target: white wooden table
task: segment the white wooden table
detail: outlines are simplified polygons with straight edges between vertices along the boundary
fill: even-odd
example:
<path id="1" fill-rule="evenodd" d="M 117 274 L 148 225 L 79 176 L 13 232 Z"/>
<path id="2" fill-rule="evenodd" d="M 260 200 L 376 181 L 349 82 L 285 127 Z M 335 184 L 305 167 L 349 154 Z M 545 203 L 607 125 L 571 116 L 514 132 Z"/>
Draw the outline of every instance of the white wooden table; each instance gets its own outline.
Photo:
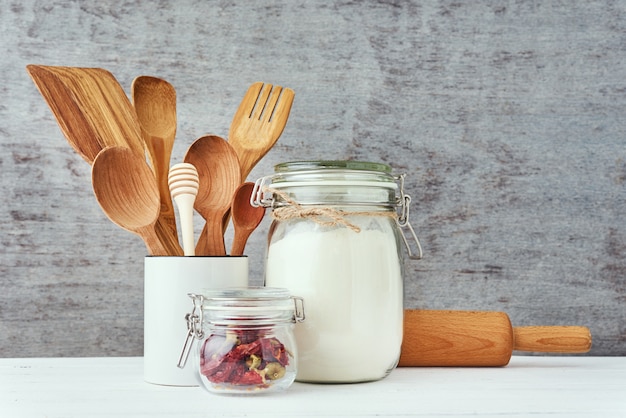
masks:
<path id="1" fill-rule="evenodd" d="M 418 416 L 441 417 L 473 416 L 490 417 L 626 417 L 626 357 L 528 357 L 514 356 L 508 366 L 503 368 L 399 368 L 383 381 L 362 384 L 328 385 L 295 383 L 287 392 L 254 397 L 215 396 L 197 387 L 188 388 L 159 386 L 146 383 L 142 380 L 142 358 L 60 358 L 0 359 L 0 418 L 42 417 L 151 417 L 220 417 L 240 416 L 263 417 L 319 417 Z"/>

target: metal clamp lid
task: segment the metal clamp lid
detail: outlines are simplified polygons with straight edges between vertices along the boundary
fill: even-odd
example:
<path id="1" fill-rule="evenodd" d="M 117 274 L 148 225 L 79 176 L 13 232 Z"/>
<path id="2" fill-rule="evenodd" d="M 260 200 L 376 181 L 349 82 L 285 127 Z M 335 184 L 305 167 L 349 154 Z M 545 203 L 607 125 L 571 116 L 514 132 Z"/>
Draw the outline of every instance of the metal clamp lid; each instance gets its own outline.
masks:
<path id="1" fill-rule="evenodd" d="M 187 295 L 192 299 L 193 307 L 192 311 L 185 315 L 188 330 L 177 366 L 181 369 L 185 367 L 195 339 L 202 339 L 206 335 L 203 329 L 204 311 L 204 302 L 212 299 L 201 295 L 191 293 Z M 293 303 L 293 308 L 289 307 L 289 311 L 292 312 L 291 318 L 291 322 L 303 322 L 305 319 L 304 303 L 303 298 L 295 296 L 289 296 L 285 298 L 285 302 L 289 301 Z M 251 292 L 259 293 L 262 288 L 250 288 Z M 235 292 L 241 292 L 245 293 L 246 289 L 241 288 L 232 290 Z M 226 297 L 223 301 L 231 301 L 234 299 Z M 252 302 L 252 300 L 243 298 L 242 301 Z M 270 290 L 283 290 L 281 289 L 267 289 Z M 232 307 L 226 309 L 239 309 Z M 238 307 L 242 310 L 246 307 Z M 288 307 L 287 302 L 284 307 Z"/>
<path id="2" fill-rule="evenodd" d="M 409 258 L 413 260 L 419 260 L 423 258 L 423 251 L 419 240 L 409 220 L 411 197 L 405 193 L 404 187 L 406 174 L 394 175 L 394 179 L 399 182 L 399 198 L 395 204 L 401 209 L 396 219 L 396 223 L 400 228 L 401 235 L 407 251 Z M 274 175 L 262 177 L 256 180 L 250 199 L 250 204 L 254 207 L 275 207 L 276 202 L 271 188 Z M 411 250 L 411 245 L 408 238 L 414 242 L 416 251 Z M 407 230 L 409 236 L 407 237 Z"/>

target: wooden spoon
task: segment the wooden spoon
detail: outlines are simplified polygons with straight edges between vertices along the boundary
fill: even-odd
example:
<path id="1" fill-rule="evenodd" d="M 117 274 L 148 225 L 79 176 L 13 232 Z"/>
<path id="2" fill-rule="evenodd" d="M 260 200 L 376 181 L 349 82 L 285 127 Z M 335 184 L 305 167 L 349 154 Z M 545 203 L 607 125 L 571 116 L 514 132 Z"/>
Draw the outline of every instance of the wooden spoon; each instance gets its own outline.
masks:
<path id="1" fill-rule="evenodd" d="M 180 163 L 173 166 L 169 171 L 168 180 L 170 192 L 177 206 L 180 217 L 181 233 L 182 233 L 184 254 L 186 256 L 194 256 L 195 252 L 194 245 L 193 208 L 199 187 L 199 177 L 196 169 L 192 164 L 186 163 Z"/>
<path id="2" fill-rule="evenodd" d="M 131 104 L 119 83 L 110 72 L 99 68 L 58 67 L 52 66 L 28 65 L 27 70 L 42 95 L 51 109 L 63 133 L 70 144 L 87 162 L 92 163 L 98 153 L 107 146 L 122 146 L 130 149 L 137 154 L 143 156 L 145 152 L 136 114 Z"/>
<path id="3" fill-rule="evenodd" d="M 127 148 L 115 146 L 103 149 L 96 157 L 92 167 L 92 183 L 95 196 L 103 211 L 112 222 L 124 229 L 139 235 L 144 241 L 150 255 L 170 255 L 157 234 L 155 228 L 160 206 L 158 189 L 152 172 L 144 159 L 138 156 Z"/>
<path id="4" fill-rule="evenodd" d="M 239 256 L 244 254 L 245 246 L 250 235 L 257 227 L 263 219 L 265 212 L 264 206 L 253 207 L 250 202 L 251 197 L 254 187 L 254 183 L 246 182 L 239 186 L 234 195 L 231 207 L 231 211 L 235 232 L 230 255 L 233 256 Z"/>
<path id="5" fill-rule="evenodd" d="M 196 210 L 206 221 L 196 246 L 196 255 L 214 255 L 221 256 L 226 255 L 223 227 L 223 220 L 230 208 L 233 194 L 241 182 L 239 162 L 235 152 L 226 140 L 218 136 L 208 135 L 199 138 L 189 147 L 184 158 L 185 162 L 194 165 L 197 169 L 200 181 L 199 190 L 194 206 Z"/>
<path id="6" fill-rule="evenodd" d="M 239 158 L 241 169 L 241 180 L 245 181 L 251 170 L 258 162 L 274 145 L 284 130 L 294 98 L 294 91 L 288 88 L 257 82 L 250 86 L 233 118 L 229 132 L 229 142 Z"/>
<path id="7" fill-rule="evenodd" d="M 172 150 L 175 138 L 177 125 L 176 104 L 176 93 L 174 87 L 163 79 L 147 76 L 139 76 L 132 81 L 131 94 L 140 124 L 142 136 L 148 151 L 159 189 L 161 205 L 159 217 L 165 227 L 170 229 L 172 235 L 177 236 L 176 219 L 172 199 L 168 185 L 168 174 Z"/>

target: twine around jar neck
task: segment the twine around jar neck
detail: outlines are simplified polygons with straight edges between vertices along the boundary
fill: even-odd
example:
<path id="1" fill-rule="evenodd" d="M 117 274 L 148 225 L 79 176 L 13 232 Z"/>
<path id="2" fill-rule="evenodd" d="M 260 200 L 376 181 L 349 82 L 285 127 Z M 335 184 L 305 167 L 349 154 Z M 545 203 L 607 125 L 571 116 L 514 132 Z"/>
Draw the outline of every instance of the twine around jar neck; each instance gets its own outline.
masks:
<path id="1" fill-rule="evenodd" d="M 348 212 L 341 210 L 335 209 L 329 206 L 318 206 L 306 207 L 301 205 L 283 192 L 266 186 L 267 187 L 263 187 L 263 192 L 272 193 L 280 197 L 288 205 L 276 208 L 272 211 L 272 219 L 281 221 L 300 218 L 301 219 L 309 219 L 318 224 L 324 226 L 344 226 L 358 233 L 361 231 L 361 228 L 348 220 L 346 216 L 370 216 L 387 217 L 397 221 L 399 215 L 394 211 L 362 211 Z"/>

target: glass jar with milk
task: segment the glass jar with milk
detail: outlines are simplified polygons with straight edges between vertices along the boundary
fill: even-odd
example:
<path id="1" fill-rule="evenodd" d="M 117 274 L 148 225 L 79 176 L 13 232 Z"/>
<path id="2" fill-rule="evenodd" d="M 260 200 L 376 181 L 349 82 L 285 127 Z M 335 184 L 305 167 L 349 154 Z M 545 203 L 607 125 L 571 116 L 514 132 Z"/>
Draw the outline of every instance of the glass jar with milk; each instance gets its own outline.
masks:
<path id="1" fill-rule="evenodd" d="M 295 326 L 295 335 L 299 351 L 299 367 L 296 380 L 308 382 L 339 383 L 374 381 L 385 377 L 394 369 L 399 358 L 403 332 L 403 254 L 401 247 L 404 242 L 411 258 L 421 258 L 421 248 L 408 219 L 410 200 L 403 187 L 404 176 L 393 176 L 389 165 L 366 162 L 344 161 L 298 161 L 276 165 L 274 174 L 257 180 L 250 203 L 272 208 L 273 221 L 269 233 L 265 278 L 265 286 L 286 288 L 303 298 L 307 308 L 307 320 Z M 400 227 L 406 227 L 417 251 L 414 255 L 407 239 Z"/>

